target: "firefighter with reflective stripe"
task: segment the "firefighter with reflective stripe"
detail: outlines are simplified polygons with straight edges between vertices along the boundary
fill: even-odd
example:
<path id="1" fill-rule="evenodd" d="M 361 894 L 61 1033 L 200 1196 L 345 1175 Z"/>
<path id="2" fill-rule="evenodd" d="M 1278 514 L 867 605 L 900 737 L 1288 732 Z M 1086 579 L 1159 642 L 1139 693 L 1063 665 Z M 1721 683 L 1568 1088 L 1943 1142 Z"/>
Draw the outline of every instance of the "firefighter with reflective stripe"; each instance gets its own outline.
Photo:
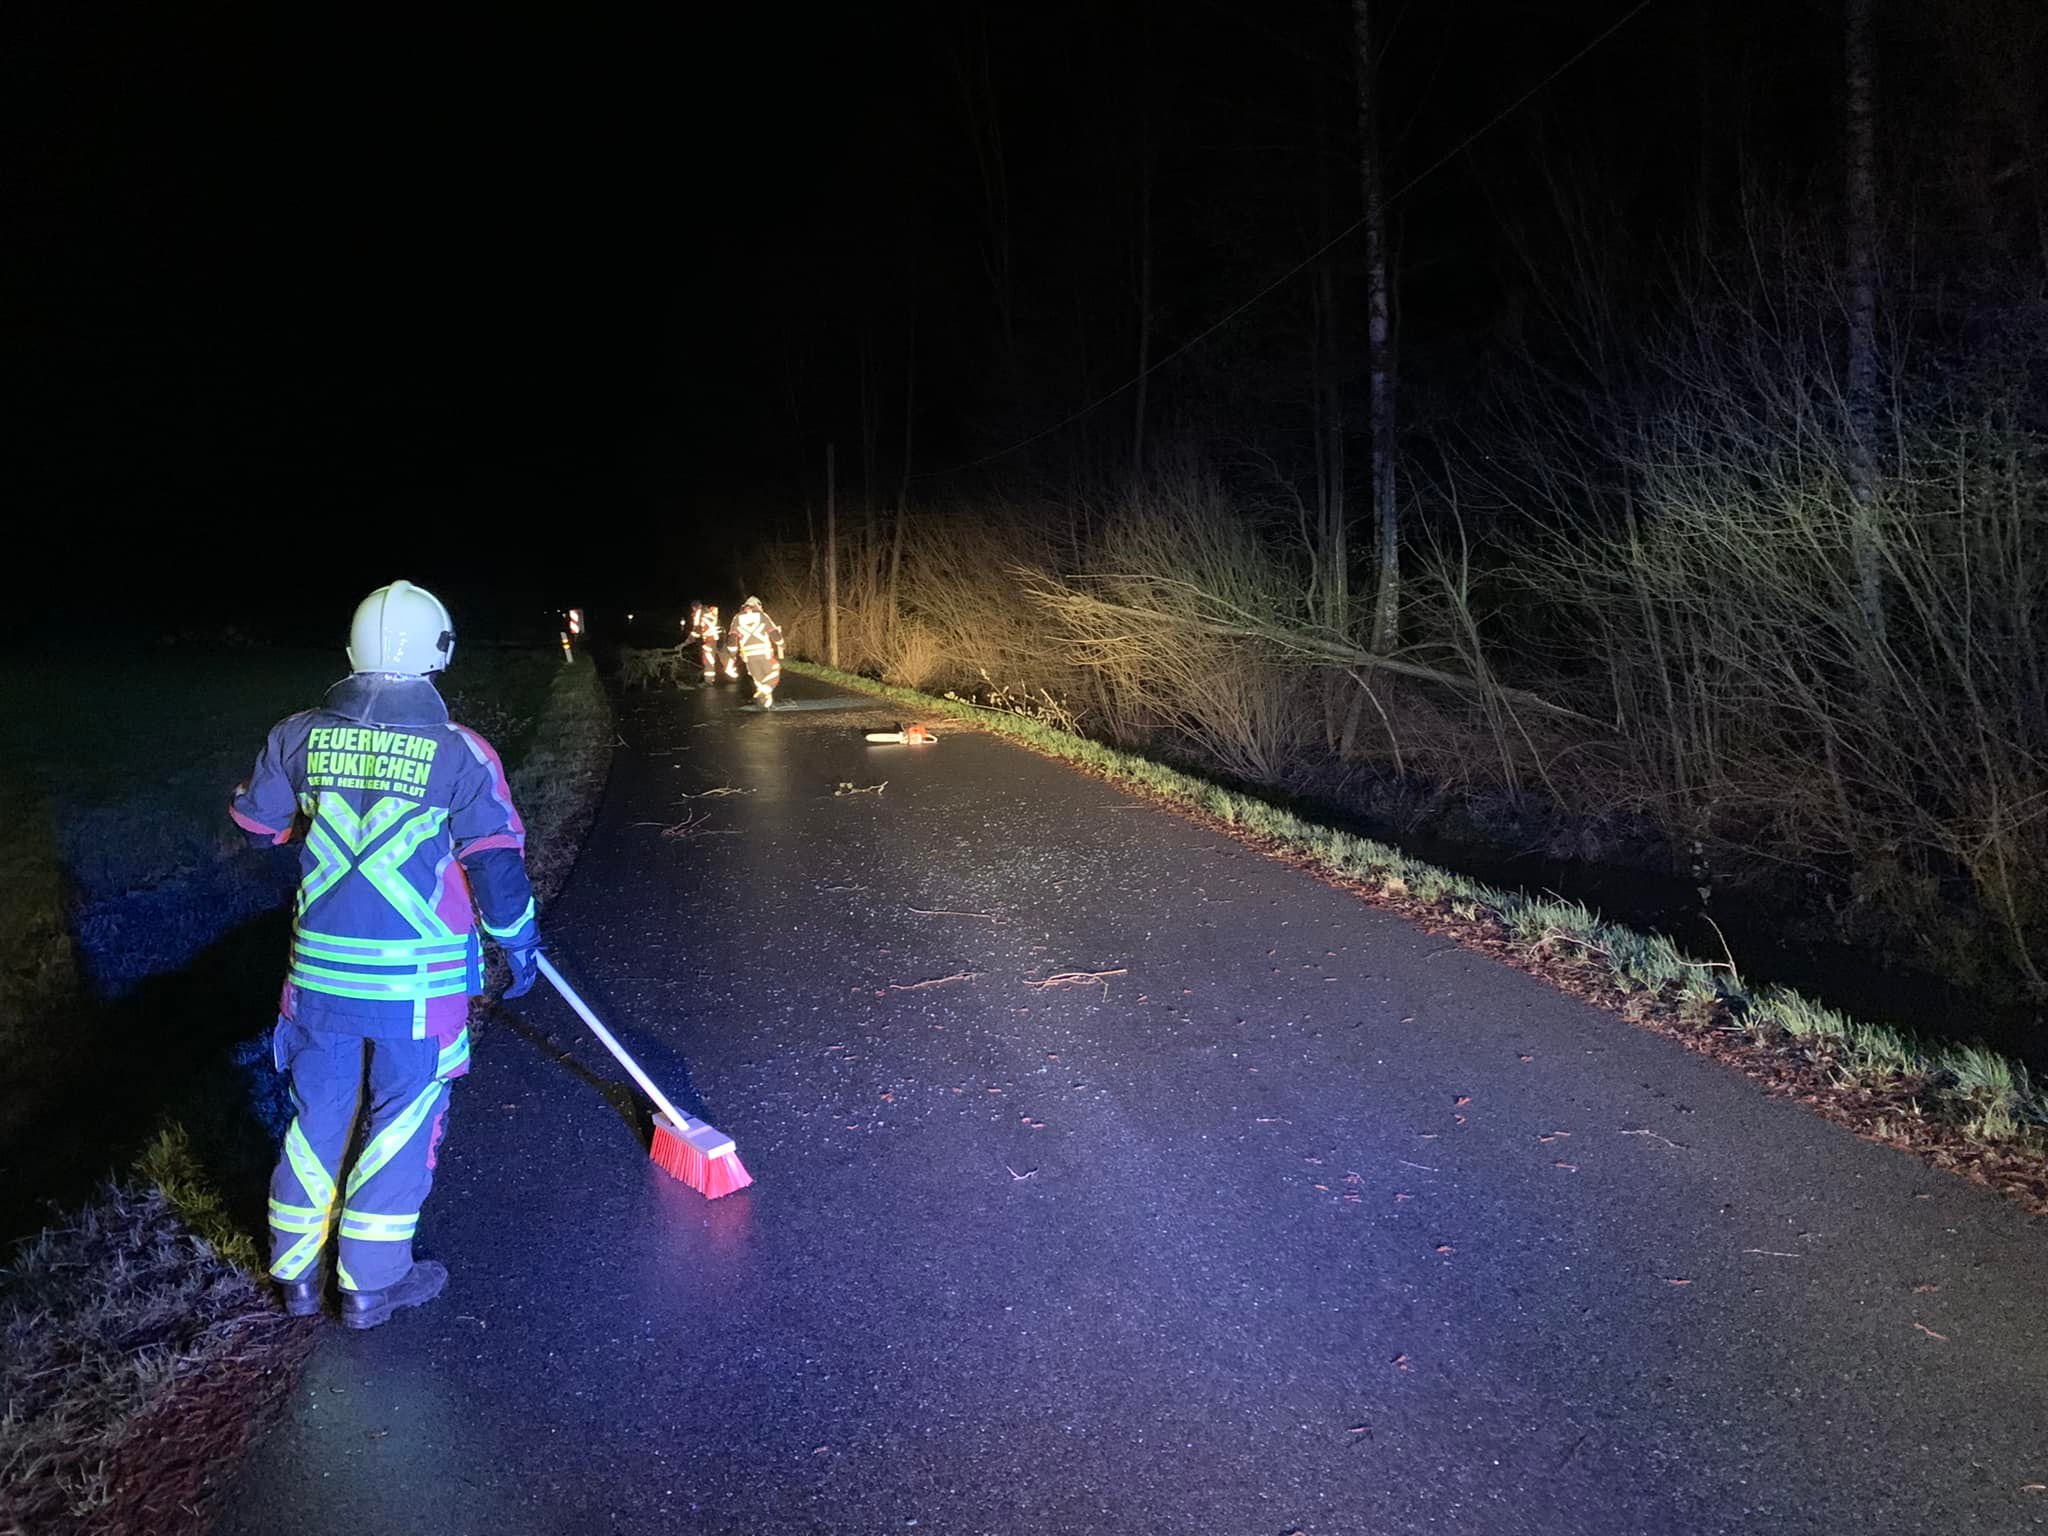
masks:
<path id="1" fill-rule="evenodd" d="M 480 735 L 453 722 L 432 680 L 451 660 L 455 633 L 446 609 L 435 596 L 403 580 L 373 592 L 355 611 L 348 654 L 353 673 L 330 690 L 321 706 L 275 725 L 248 781 L 231 797 L 230 816 L 258 843 L 301 845 L 291 957 L 274 1038 L 275 1065 L 290 1074 L 294 1114 L 270 1188 L 271 1273 L 294 1317 L 321 1311 L 331 1245 L 343 1323 L 374 1328 L 397 1309 L 432 1300 L 446 1283 L 445 1267 L 412 1258 L 412 1242 L 445 1128 L 451 1082 L 469 1067 L 468 1000 L 483 990 L 480 925 L 512 963 L 514 997 L 533 985 L 539 952 L 535 907 L 523 860 L 525 834 L 497 754 Z M 344 1166 L 359 1119 L 363 1121 L 361 1151 Z"/>
<path id="2" fill-rule="evenodd" d="M 690 623 L 688 627 L 688 639 L 698 642 L 698 653 L 704 682 L 715 681 L 717 667 L 717 654 L 721 633 L 718 607 L 693 602 Z"/>
<path id="3" fill-rule="evenodd" d="M 782 630 L 766 612 L 757 597 L 749 597 L 734 616 L 725 636 L 726 676 L 737 679 L 740 659 L 744 660 L 759 701 L 764 708 L 772 708 L 774 690 L 779 682 L 784 645 Z"/>

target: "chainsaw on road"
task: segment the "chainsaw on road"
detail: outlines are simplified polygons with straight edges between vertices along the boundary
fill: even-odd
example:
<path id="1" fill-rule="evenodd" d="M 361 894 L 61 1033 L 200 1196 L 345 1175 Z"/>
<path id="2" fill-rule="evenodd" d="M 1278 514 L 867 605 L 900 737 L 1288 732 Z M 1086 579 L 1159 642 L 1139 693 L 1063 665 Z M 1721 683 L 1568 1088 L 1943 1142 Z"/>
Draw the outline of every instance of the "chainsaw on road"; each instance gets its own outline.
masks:
<path id="1" fill-rule="evenodd" d="M 882 744 L 929 744 L 940 739 L 926 726 L 922 723 L 909 725 L 895 732 L 866 732 L 866 740 L 871 743 Z"/>

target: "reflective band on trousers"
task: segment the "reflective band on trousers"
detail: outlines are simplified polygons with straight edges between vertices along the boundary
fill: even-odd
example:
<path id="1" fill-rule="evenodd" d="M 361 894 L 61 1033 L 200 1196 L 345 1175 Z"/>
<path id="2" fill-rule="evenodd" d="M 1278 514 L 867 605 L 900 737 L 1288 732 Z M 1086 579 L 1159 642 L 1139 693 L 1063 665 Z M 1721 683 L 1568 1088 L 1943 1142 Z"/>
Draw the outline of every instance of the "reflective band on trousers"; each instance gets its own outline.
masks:
<path id="1" fill-rule="evenodd" d="M 347 1190 L 351 1198 L 396 1155 L 419 1129 L 447 1086 L 438 1078 L 427 1084 L 399 1116 L 366 1146 L 348 1177 Z"/>
<path id="2" fill-rule="evenodd" d="M 324 1233 L 331 1218 L 329 1212 L 318 1208 L 292 1205 L 273 1198 L 268 1201 L 269 1225 L 276 1230 L 291 1233 Z"/>
<path id="3" fill-rule="evenodd" d="M 297 1205 L 270 1198 L 268 1223 L 274 1231 L 297 1235 L 297 1240 L 272 1262 L 269 1273 L 283 1282 L 297 1281 L 317 1259 L 325 1245 L 328 1230 L 335 1217 L 338 1198 L 333 1179 L 319 1161 L 295 1117 L 285 1136 L 285 1155 L 312 1205 Z"/>
<path id="4" fill-rule="evenodd" d="M 341 1215 L 340 1236 L 346 1239 L 378 1241 L 408 1241 L 416 1235 L 419 1219 L 419 1212 L 401 1215 L 364 1212 L 345 1207 Z"/>

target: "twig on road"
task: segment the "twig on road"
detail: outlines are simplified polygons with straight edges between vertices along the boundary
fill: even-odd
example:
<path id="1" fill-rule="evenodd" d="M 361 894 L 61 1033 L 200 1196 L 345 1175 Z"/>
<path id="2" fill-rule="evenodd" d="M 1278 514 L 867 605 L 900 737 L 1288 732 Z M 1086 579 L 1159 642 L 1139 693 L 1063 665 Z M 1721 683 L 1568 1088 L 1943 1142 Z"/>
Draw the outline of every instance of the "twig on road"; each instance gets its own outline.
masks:
<path id="1" fill-rule="evenodd" d="M 1035 1166 L 1021 1173 L 1006 1163 L 1004 1165 L 1014 1181 L 1023 1181 L 1036 1175 L 1039 1169 Z"/>
<path id="2" fill-rule="evenodd" d="M 747 787 L 720 786 L 697 792 L 684 794 L 682 798 L 686 800 L 701 798 L 710 798 L 734 795 L 752 794 L 757 792 L 755 788 Z"/>
<path id="3" fill-rule="evenodd" d="M 682 839 L 701 836 L 722 835 L 739 835 L 739 829 L 713 829 L 708 826 L 709 817 L 702 813 L 691 813 L 676 822 L 642 821 L 631 824 L 635 826 L 655 826 L 661 828 L 661 835 L 667 838 Z"/>
<path id="4" fill-rule="evenodd" d="M 1073 986 L 1100 986 L 1106 996 L 1108 977 L 1128 975 L 1128 968 L 1117 968 L 1100 971 L 1090 972 L 1060 972 L 1040 980 L 1027 980 L 1023 983 L 1028 987 L 1042 991 Z"/>
<path id="5" fill-rule="evenodd" d="M 1751 1248 L 1742 1250 L 1742 1254 L 1794 1258 L 1804 1258 L 1802 1254 L 1784 1251 Z"/>
<path id="6" fill-rule="evenodd" d="M 994 914 L 979 912 L 958 911 L 943 909 L 918 909 L 913 907 L 905 910 L 917 915 L 946 916 L 983 919 L 993 921 L 997 920 Z"/>
<path id="7" fill-rule="evenodd" d="M 1657 1141 L 1674 1150 L 1691 1150 L 1684 1144 L 1678 1143 L 1660 1134 L 1648 1129 L 1630 1129 L 1619 1131 L 1620 1135 L 1646 1138 Z"/>
<path id="8" fill-rule="evenodd" d="M 1440 1168 L 1421 1164 L 1402 1159 L 1396 1159 L 1403 1166 L 1422 1171 L 1437 1172 Z"/>
<path id="9" fill-rule="evenodd" d="M 970 981 L 979 977 L 982 973 L 974 971 L 926 979 L 907 984 L 889 983 L 890 990 L 910 991 L 937 987 L 952 983 Z"/>
<path id="10" fill-rule="evenodd" d="M 857 786 L 848 781 L 842 781 L 835 785 L 834 796 L 839 797 L 862 794 L 880 794 L 885 790 L 888 781 L 866 786 Z"/>

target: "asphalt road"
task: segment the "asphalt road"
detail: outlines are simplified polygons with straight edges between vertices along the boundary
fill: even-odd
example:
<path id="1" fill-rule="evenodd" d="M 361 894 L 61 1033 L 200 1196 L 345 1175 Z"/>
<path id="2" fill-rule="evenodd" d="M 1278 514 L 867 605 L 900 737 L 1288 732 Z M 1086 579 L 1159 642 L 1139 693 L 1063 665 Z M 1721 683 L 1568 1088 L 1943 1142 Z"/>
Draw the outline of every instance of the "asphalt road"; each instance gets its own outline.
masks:
<path id="1" fill-rule="evenodd" d="M 2048 1230 L 1982 1191 L 1766 1098 L 1744 1079 L 1208 831 L 1001 741 L 959 733 L 923 750 L 866 746 L 887 709 L 790 678 L 787 710 L 743 711 L 733 690 L 628 696 L 612 782 L 589 850 L 545 923 L 552 951 L 649 1067 L 736 1138 L 755 1187 L 712 1204 L 652 1170 L 619 1072 L 556 999 L 534 996 L 483 1041 L 456 1107 L 419 1247 L 454 1271 L 447 1296 L 368 1335 L 331 1328 L 287 1415 L 259 1446 L 219 1529 L 231 1533 L 1235 1533 L 2006 1532 L 2047 1526 L 2048 1413 Z"/>

